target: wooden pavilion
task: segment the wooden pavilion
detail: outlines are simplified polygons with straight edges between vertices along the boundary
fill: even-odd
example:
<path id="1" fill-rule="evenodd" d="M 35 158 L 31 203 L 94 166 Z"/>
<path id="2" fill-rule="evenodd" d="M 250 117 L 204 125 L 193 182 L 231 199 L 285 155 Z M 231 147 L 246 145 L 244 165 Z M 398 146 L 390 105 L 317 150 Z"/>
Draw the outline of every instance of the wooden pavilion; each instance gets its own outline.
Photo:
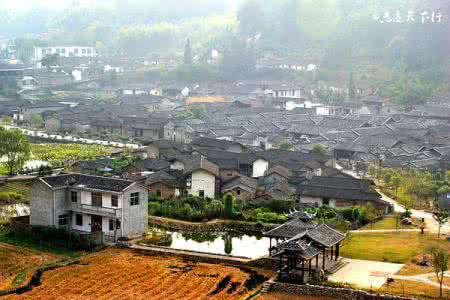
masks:
<path id="1" fill-rule="evenodd" d="M 324 273 L 331 270 L 338 264 L 340 249 L 340 243 L 345 239 L 345 235 L 325 224 L 316 225 L 309 221 L 303 220 L 296 218 L 285 223 L 264 234 L 270 238 L 270 253 L 271 257 L 279 261 L 279 271 L 280 279 L 290 281 L 304 283 L 314 279 L 319 281 Z M 273 237 L 276 241 L 276 245 L 272 247 L 272 241 Z"/>

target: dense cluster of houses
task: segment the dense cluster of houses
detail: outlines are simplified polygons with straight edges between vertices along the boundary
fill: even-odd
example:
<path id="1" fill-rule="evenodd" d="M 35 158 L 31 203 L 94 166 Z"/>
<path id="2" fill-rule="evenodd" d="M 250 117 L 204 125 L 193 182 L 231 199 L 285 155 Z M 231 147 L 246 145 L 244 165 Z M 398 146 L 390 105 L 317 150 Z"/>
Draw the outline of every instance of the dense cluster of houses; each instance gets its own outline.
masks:
<path id="1" fill-rule="evenodd" d="M 95 160 L 74 162 L 68 173 L 39 179 L 33 186 L 31 214 L 31 223 L 35 225 L 47 225 L 68 226 L 72 229 L 86 232 L 101 231 L 105 236 L 115 240 L 121 237 L 129 237 L 144 233 L 147 214 L 147 202 L 150 197 L 170 201 L 190 195 L 202 198 L 219 198 L 231 192 L 237 199 L 243 200 L 258 206 L 267 206 L 276 201 L 286 201 L 299 207 L 319 207 L 324 205 L 336 208 L 344 208 L 371 204 L 383 212 L 388 212 L 390 207 L 375 190 L 372 182 L 354 178 L 336 169 L 334 159 L 330 156 L 275 149 L 257 151 L 235 142 L 202 137 L 194 139 L 190 144 L 181 144 L 163 140 L 150 142 L 144 148 L 136 150 L 133 154 L 136 158 L 112 177 L 99 176 L 114 173 L 114 158 L 104 158 Z"/>
<path id="2" fill-rule="evenodd" d="M 30 121 L 32 114 L 39 114 L 43 117 L 45 130 L 51 132 L 56 131 L 77 136 L 96 136 L 104 139 L 121 140 L 130 140 L 140 143 L 162 140 L 183 144 L 188 144 L 198 137 L 204 137 L 235 142 L 257 151 L 279 148 L 283 143 L 296 151 L 309 152 L 318 144 L 323 145 L 338 160 L 340 165 L 360 171 L 366 171 L 369 163 L 378 163 L 388 166 L 438 170 L 450 154 L 450 106 L 443 104 L 431 104 L 404 111 L 387 108 L 372 99 L 370 105 L 358 104 L 369 109 L 382 107 L 383 113 L 362 114 L 346 110 L 342 106 L 339 113 L 334 115 L 322 115 L 306 107 L 290 110 L 277 106 L 279 102 L 293 101 L 304 104 L 308 102 L 300 98 L 292 100 L 289 96 L 278 97 L 279 90 L 273 95 L 252 97 L 248 94 L 231 89 L 225 98 L 225 102 L 211 102 L 211 96 L 195 96 L 197 103 L 189 105 L 185 103 L 190 97 L 184 97 L 182 88 L 171 87 L 151 90 L 123 88 L 116 92 L 116 101 L 99 103 L 94 97 L 70 95 L 62 98 L 58 101 L 35 102 L 28 100 L 1 102 L 0 115 L 11 115 L 18 123 Z M 296 95 L 292 90 L 292 98 Z"/>
<path id="3" fill-rule="evenodd" d="M 146 147 L 134 152 L 139 158 L 121 170 L 118 176 L 138 182 L 145 187 L 152 196 L 164 199 L 172 199 L 186 195 L 193 195 L 201 197 L 217 198 L 226 193 L 231 193 L 237 198 L 259 205 L 266 205 L 275 200 L 295 201 L 298 206 L 320 206 L 324 205 L 340 208 L 370 203 L 386 212 L 389 205 L 381 199 L 370 181 L 356 179 L 336 169 L 335 160 L 330 156 L 275 149 L 255 151 L 235 142 L 202 137 L 196 139 L 189 144 L 180 144 L 169 141 L 156 141 L 149 143 Z M 76 162 L 70 169 L 74 172 L 95 175 L 110 173 L 113 169 L 113 158 Z"/>

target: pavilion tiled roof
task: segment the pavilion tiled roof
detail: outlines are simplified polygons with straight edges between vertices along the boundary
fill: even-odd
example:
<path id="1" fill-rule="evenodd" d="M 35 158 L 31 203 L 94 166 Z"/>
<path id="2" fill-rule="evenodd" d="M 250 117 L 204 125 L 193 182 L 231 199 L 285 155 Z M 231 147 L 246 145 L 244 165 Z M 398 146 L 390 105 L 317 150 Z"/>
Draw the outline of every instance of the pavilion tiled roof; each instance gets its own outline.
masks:
<path id="1" fill-rule="evenodd" d="M 304 235 L 319 244 L 325 247 L 330 247 L 340 242 L 345 239 L 345 235 L 334 229 L 325 224 L 321 224 L 311 230 L 308 230 Z"/>
<path id="2" fill-rule="evenodd" d="M 310 229 L 314 228 L 316 225 L 311 223 L 307 223 L 299 219 L 293 219 L 265 233 L 264 235 L 268 237 L 277 238 L 291 238 L 299 234 L 301 234 L 305 232 Z"/>
<path id="3" fill-rule="evenodd" d="M 302 239 L 303 235 L 299 235 L 292 238 L 291 239 L 280 244 L 275 248 L 278 253 L 287 251 L 290 252 L 295 252 L 305 260 L 310 259 L 317 255 L 321 253 L 321 249 L 320 249 L 314 245 L 314 242 L 309 242 Z"/>

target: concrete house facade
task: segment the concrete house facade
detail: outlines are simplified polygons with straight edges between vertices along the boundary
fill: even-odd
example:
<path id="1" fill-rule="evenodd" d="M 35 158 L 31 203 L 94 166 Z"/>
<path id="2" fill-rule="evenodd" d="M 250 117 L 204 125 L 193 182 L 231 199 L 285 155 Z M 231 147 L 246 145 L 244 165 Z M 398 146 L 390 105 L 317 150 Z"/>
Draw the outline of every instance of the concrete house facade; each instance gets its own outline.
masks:
<path id="1" fill-rule="evenodd" d="M 184 172 L 186 180 L 186 185 L 188 194 L 201 197 L 213 198 L 214 199 L 216 195 L 216 179 L 219 175 L 219 168 L 214 164 L 207 160 L 203 156 L 199 156 L 187 162 L 186 161 Z"/>
<path id="2" fill-rule="evenodd" d="M 67 229 L 77 231 L 81 233 L 101 233 L 103 241 L 115 242 L 120 238 L 130 238 L 142 235 L 147 230 L 148 216 L 147 206 L 148 196 L 146 191 L 143 187 L 132 181 L 87 175 L 77 174 L 66 174 L 62 175 L 40 178 L 33 184 L 32 192 L 30 225 L 66 227 Z"/>

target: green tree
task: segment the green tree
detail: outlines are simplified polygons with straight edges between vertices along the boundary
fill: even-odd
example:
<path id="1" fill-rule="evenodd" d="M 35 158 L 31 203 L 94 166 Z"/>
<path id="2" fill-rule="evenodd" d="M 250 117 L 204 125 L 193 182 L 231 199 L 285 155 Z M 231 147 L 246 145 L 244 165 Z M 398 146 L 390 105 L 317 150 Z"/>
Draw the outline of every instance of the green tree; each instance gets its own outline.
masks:
<path id="1" fill-rule="evenodd" d="M 393 176 L 391 180 L 392 185 L 395 189 L 395 193 L 397 197 L 398 195 L 398 190 L 401 185 L 401 177 L 397 174 Z"/>
<path id="2" fill-rule="evenodd" d="M 440 298 L 442 298 L 443 294 L 443 283 L 445 272 L 448 271 L 449 254 L 448 251 L 443 250 L 438 248 L 432 248 L 431 251 L 432 259 L 432 263 L 433 269 L 435 273 L 440 286 Z"/>
<path id="3" fill-rule="evenodd" d="M 349 82 L 348 90 L 349 100 L 351 101 L 355 99 L 356 95 L 356 90 L 353 78 L 353 72 L 350 73 Z"/>
<path id="4" fill-rule="evenodd" d="M 12 117 L 8 116 L 4 116 L 0 119 L 0 123 L 8 125 L 12 124 L 13 120 Z"/>
<path id="5" fill-rule="evenodd" d="M 293 146 L 292 144 L 287 141 L 284 141 L 279 144 L 279 149 L 288 151 L 292 150 Z"/>
<path id="6" fill-rule="evenodd" d="M 440 208 L 437 208 L 433 213 L 433 217 L 438 223 L 438 237 L 440 237 L 441 229 L 442 225 L 444 225 L 450 219 L 450 215 L 448 211 L 444 209 Z"/>
<path id="7" fill-rule="evenodd" d="M 386 96 L 391 98 L 392 101 L 400 105 L 413 105 L 422 104 L 436 93 L 437 89 L 435 84 L 417 76 L 407 76 L 409 77 L 404 77 L 397 81 L 393 84 L 387 87 L 386 92 Z"/>
<path id="8" fill-rule="evenodd" d="M 30 122 L 33 128 L 39 128 L 43 126 L 44 122 L 44 121 L 41 115 L 39 114 L 32 114 L 30 118 Z"/>
<path id="9" fill-rule="evenodd" d="M 26 162 L 30 157 L 31 153 L 30 149 L 30 145 L 26 137 L 20 130 L 16 129 L 7 130 L 3 128 L 0 128 L 0 157 L 6 157 L 6 165 L 8 169 L 9 174 L 12 175 L 21 170 Z"/>
<path id="10" fill-rule="evenodd" d="M 450 186 L 449 186 L 446 184 L 442 185 L 437 191 L 437 194 L 440 195 L 446 195 L 450 193 Z"/>
<path id="11" fill-rule="evenodd" d="M 44 57 L 41 60 L 41 62 L 42 66 L 47 67 L 48 70 L 50 70 L 51 66 L 55 66 L 59 61 L 59 56 L 56 52 L 55 54 L 48 54 Z"/>
<path id="12" fill-rule="evenodd" d="M 325 156 L 326 154 L 327 156 L 327 148 L 326 146 L 321 144 L 318 144 L 314 146 L 312 150 L 312 153 L 319 155 Z"/>
<path id="13" fill-rule="evenodd" d="M 190 39 L 187 39 L 185 46 L 184 53 L 184 64 L 191 65 L 193 61 L 192 53 L 192 49 L 190 41 Z"/>
<path id="14" fill-rule="evenodd" d="M 233 217 L 233 212 L 235 200 L 235 197 L 231 194 L 226 194 L 224 197 L 224 208 L 225 218 L 228 219 L 232 219 Z"/>
<path id="15" fill-rule="evenodd" d="M 392 173 L 388 172 L 386 174 L 385 172 L 383 179 L 385 183 L 389 186 L 391 184 L 392 180 Z"/>

